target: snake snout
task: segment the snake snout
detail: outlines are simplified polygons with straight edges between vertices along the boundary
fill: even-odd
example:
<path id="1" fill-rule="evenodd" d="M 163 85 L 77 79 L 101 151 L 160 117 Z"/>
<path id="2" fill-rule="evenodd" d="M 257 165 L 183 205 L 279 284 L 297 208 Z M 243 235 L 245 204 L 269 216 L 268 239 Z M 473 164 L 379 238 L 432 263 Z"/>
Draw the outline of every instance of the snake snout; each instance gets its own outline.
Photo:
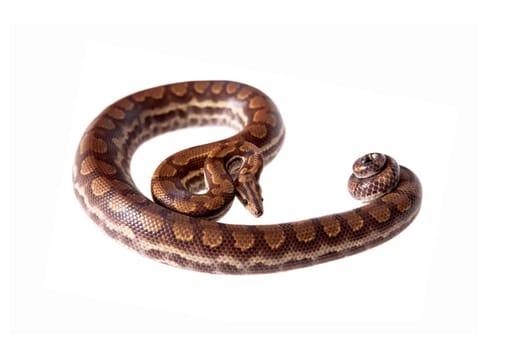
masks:
<path id="1" fill-rule="evenodd" d="M 264 212 L 263 207 L 263 201 L 261 188 L 256 179 L 250 176 L 240 176 L 236 183 L 235 189 L 237 197 L 244 206 L 252 215 L 256 217 L 260 217 Z"/>

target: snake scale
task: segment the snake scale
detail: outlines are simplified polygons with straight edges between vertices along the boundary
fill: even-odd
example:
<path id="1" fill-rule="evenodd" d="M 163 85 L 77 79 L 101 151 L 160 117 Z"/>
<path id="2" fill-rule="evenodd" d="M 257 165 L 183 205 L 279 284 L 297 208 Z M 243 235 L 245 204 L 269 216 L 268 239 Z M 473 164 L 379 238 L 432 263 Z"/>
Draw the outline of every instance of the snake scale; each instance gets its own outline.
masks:
<path id="1" fill-rule="evenodd" d="M 270 98 L 257 89 L 240 83 L 227 81 L 193 81 L 160 86 L 135 93 L 110 105 L 88 126 L 79 144 L 73 168 L 74 191 L 85 211 L 109 236 L 141 254 L 160 262 L 187 269 L 212 273 L 245 274 L 277 272 L 311 265 L 351 255 L 378 245 L 392 238 L 410 224 L 419 211 L 422 195 L 420 182 L 413 172 L 399 165 L 391 158 L 378 153 L 370 153 L 355 161 L 348 187 L 352 195 L 367 202 L 363 206 L 349 211 L 295 222 L 269 225 L 240 225 L 220 223 L 210 219 L 219 217 L 227 211 L 236 196 L 254 216 L 262 215 L 262 197 L 258 179 L 263 166 L 275 157 L 284 140 L 285 130 L 279 111 Z M 201 125 L 227 125 L 239 130 L 237 134 L 224 140 L 188 149 L 166 159 L 155 171 L 152 182 L 153 202 L 139 191 L 130 174 L 130 158 L 141 143 L 159 134 L 178 129 Z"/>

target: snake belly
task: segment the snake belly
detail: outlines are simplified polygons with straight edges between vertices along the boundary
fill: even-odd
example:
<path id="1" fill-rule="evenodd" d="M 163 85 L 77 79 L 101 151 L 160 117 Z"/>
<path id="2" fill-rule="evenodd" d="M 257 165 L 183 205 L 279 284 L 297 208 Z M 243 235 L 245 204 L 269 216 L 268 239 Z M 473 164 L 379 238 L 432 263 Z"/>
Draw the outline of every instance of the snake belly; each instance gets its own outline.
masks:
<path id="1" fill-rule="evenodd" d="M 130 159 L 140 144 L 159 134 L 191 126 L 210 125 L 228 125 L 238 130 L 238 134 L 217 143 L 239 140 L 248 141 L 262 150 L 265 165 L 276 156 L 284 140 L 285 130 L 279 111 L 270 98 L 257 89 L 240 83 L 227 81 L 197 81 L 165 85 L 141 91 L 119 100 L 108 107 L 88 126 L 79 144 L 73 169 L 74 190 L 79 201 L 91 218 L 112 238 L 143 255 L 160 262 L 187 269 L 212 273 L 246 274 L 275 272 L 308 266 L 354 254 L 378 245 L 392 238 L 410 224 L 419 211 L 422 195 L 421 185 L 415 174 L 406 168 L 400 167 L 399 182 L 394 190 L 353 210 L 295 222 L 267 225 L 240 225 L 220 223 L 175 212 L 155 203 L 139 191 L 130 174 Z"/>

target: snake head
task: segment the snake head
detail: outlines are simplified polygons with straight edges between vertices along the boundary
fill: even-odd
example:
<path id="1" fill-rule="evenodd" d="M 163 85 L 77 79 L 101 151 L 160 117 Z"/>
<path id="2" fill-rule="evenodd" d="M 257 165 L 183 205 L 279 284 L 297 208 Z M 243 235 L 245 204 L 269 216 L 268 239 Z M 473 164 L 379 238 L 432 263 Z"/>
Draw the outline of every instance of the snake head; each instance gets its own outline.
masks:
<path id="1" fill-rule="evenodd" d="M 233 156 L 226 162 L 226 168 L 228 173 L 234 181 L 235 193 L 237 197 L 247 210 L 256 217 L 260 217 L 263 213 L 262 196 L 261 188 L 258 182 L 263 168 L 264 161 L 262 152 L 255 144 L 242 140 L 233 144 Z"/>
<path id="2" fill-rule="evenodd" d="M 253 176 L 247 175 L 240 175 L 236 182 L 235 188 L 237 197 L 244 206 L 250 213 L 256 217 L 260 217 L 263 213 L 263 204 L 262 191 L 257 179 Z"/>

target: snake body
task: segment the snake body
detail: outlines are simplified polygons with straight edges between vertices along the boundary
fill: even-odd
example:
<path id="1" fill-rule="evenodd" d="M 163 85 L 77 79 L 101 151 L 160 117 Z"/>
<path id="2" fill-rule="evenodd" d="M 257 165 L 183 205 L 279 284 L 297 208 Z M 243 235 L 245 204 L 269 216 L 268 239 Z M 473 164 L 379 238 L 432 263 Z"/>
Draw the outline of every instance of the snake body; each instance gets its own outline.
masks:
<path id="1" fill-rule="evenodd" d="M 79 144 L 73 168 L 73 180 L 76 196 L 87 213 L 109 236 L 143 255 L 166 264 L 204 272 L 236 274 L 267 273 L 308 266 L 354 254 L 378 245 L 392 238 L 410 224 L 419 211 L 422 195 L 421 185 L 415 174 L 389 157 L 374 153 L 362 157 L 354 165 L 354 174 L 349 181 L 349 189 L 356 196 L 368 201 L 364 206 L 345 212 L 296 222 L 268 225 L 239 225 L 219 223 L 208 219 L 224 215 L 236 195 L 255 216 L 262 214 L 262 201 L 258 178 L 263 166 L 273 159 L 283 143 L 285 131 L 279 111 L 270 98 L 257 89 L 237 82 L 221 81 L 197 81 L 165 85 L 141 91 L 119 100 L 108 107 L 88 126 Z M 189 149 L 166 159 L 155 171 L 152 182 L 154 202 L 139 191 L 130 174 L 130 158 L 141 143 L 159 134 L 186 127 L 211 124 L 228 125 L 238 130 L 237 134 L 227 139 Z"/>

